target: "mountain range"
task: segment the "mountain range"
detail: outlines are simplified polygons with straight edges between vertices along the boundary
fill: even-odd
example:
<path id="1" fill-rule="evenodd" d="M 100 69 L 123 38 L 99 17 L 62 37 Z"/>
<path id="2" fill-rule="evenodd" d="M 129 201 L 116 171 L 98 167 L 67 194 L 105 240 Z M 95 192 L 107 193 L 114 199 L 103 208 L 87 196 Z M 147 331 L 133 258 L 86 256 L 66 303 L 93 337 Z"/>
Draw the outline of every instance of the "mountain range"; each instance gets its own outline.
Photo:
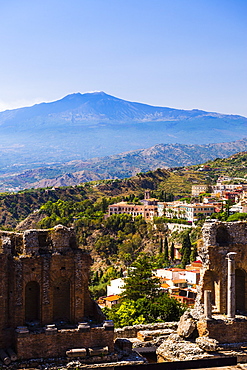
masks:
<path id="1" fill-rule="evenodd" d="M 247 123 L 247 118 L 236 115 L 228 115 L 194 109 L 190 110 L 185 110 L 154 106 L 123 100 L 102 92 L 80 94 L 79 93 L 68 95 L 57 101 L 0 112 L 0 191 L 15 190 L 32 187 L 73 185 L 86 181 L 113 178 L 122 178 L 133 175 L 138 172 L 152 170 L 159 167 L 174 167 L 195 164 L 219 157 L 224 157 L 240 151 L 246 151 Z"/>
<path id="2" fill-rule="evenodd" d="M 159 168 L 177 167 L 194 165 L 218 158 L 223 158 L 236 153 L 247 151 L 247 138 L 233 142 L 199 145 L 171 144 L 158 144 L 147 149 L 142 149 L 104 157 L 91 159 L 86 161 L 78 160 L 71 161 L 60 164 L 55 164 L 21 172 L 17 174 L 4 174 L 0 175 L 0 190 L 3 191 L 12 189 L 17 190 L 28 188 L 38 188 L 58 186 L 68 186 L 77 185 L 84 182 L 101 180 L 106 179 L 121 179 L 132 176 L 139 172 L 145 172 Z"/>
<path id="3" fill-rule="evenodd" d="M 69 95 L 55 102 L 37 104 L 31 107 L 27 107 L 0 112 L 0 153 L 1 173 L 13 172 L 13 164 L 15 173 L 21 170 L 31 169 L 50 163 L 74 160 L 86 160 L 96 157 L 107 156 L 153 146 L 158 143 L 173 144 L 177 143 L 184 144 L 204 144 L 240 140 L 247 136 L 247 118 L 236 115 L 229 115 L 212 112 L 207 112 L 195 109 L 191 110 L 174 109 L 165 107 L 158 107 L 139 103 L 126 101 L 102 92 L 82 94 L 78 93 Z"/>

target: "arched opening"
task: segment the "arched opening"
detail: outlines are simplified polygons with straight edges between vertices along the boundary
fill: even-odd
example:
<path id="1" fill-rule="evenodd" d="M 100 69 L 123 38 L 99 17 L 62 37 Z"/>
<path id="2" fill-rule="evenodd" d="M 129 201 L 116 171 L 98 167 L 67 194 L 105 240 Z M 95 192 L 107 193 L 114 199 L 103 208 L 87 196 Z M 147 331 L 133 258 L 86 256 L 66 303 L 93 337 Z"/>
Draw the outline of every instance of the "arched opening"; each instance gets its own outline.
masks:
<path id="1" fill-rule="evenodd" d="M 210 290 L 211 292 L 211 301 L 212 305 L 215 305 L 215 287 L 214 283 L 215 279 L 213 271 L 209 270 L 208 269 L 205 273 L 204 278 L 204 290 Z"/>
<path id="2" fill-rule="evenodd" d="M 229 236 L 227 228 L 224 226 L 222 225 L 217 228 L 216 237 L 216 242 L 220 245 L 227 245 L 229 242 Z"/>
<path id="3" fill-rule="evenodd" d="M 235 272 L 235 288 L 236 306 L 236 311 L 245 311 L 245 271 L 240 269 L 236 269 Z"/>
<path id="4" fill-rule="evenodd" d="M 40 287 L 37 281 L 31 281 L 26 284 L 25 291 L 25 321 L 27 322 L 40 320 Z"/>
<path id="5" fill-rule="evenodd" d="M 69 280 L 64 278 L 65 279 L 59 279 L 54 282 L 53 289 L 53 320 L 56 321 L 70 321 L 71 317 L 70 316 L 70 282 Z"/>

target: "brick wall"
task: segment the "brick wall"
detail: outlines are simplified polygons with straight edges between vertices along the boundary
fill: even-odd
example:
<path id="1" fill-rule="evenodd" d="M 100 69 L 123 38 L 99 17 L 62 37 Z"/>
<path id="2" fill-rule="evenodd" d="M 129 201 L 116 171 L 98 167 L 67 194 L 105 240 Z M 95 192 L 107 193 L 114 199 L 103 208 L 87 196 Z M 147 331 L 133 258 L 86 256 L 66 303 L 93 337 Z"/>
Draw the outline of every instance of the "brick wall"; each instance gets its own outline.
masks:
<path id="1" fill-rule="evenodd" d="M 211 290 L 213 295 L 213 303 L 215 304 L 217 312 L 222 313 L 227 313 L 227 261 L 226 257 L 228 252 L 236 252 L 235 265 L 237 273 L 236 276 L 236 285 L 237 291 L 242 293 L 236 295 L 236 306 L 242 306 L 244 311 L 247 311 L 247 226 L 247 222 L 206 222 L 203 227 L 202 232 L 203 236 L 203 240 L 198 249 L 198 254 L 203 263 L 203 268 L 200 281 L 200 289 L 197 296 L 197 304 L 203 304 L 203 291 L 206 289 Z"/>
<path id="2" fill-rule="evenodd" d="M 103 345 L 113 346 L 113 335 L 102 329 L 91 329 L 90 333 L 82 333 L 75 330 L 65 331 L 60 331 L 56 334 L 15 334 L 15 329 L 19 326 L 37 326 L 38 332 L 45 325 L 63 321 L 73 324 L 89 319 L 99 323 L 103 321 L 104 317 L 101 311 L 96 307 L 96 303 L 91 299 L 88 287 L 91 259 L 89 255 L 78 248 L 73 230 L 60 225 L 52 229 L 46 230 L 30 230 L 20 233 L 0 231 L 0 348 L 15 347 L 20 353 L 21 358 L 44 357 L 50 353 L 54 356 L 59 355 L 64 355 L 68 347 L 83 346 L 83 347 Z"/>
<path id="3" fill-rule="evenodd" d="M 242 319 L 236 320 L 229 320 L 228 321 L 226 317 L 224 320 L 217 319 L 205 321 L 198 321 L 197 326 L 199 336 L 208 336 L 219 341 L 219 343 L 234 343 L 247 342 L 247 320 Z"/>
<path id="4" fill-rule="evenodd" d="M 113 352 L 114 347 L 114 330 L 107 330 L 103 327 L 96 327 L 91 329 L 87 332 L 80 332 L 76 329 L 59 330 L 57 333 L 48 334 L 44 332 L 35 334 L 30 333 L 28 334 L 24 334 L 16 333 L 15 342 L 15 348 L 18 354 L 19 359 L 39 358 L 42 357 L 46 358 L 51 357 L 64 357 L 67 350 L 75 348 L 87 348 L 108 346 L 109 352 Z"/>

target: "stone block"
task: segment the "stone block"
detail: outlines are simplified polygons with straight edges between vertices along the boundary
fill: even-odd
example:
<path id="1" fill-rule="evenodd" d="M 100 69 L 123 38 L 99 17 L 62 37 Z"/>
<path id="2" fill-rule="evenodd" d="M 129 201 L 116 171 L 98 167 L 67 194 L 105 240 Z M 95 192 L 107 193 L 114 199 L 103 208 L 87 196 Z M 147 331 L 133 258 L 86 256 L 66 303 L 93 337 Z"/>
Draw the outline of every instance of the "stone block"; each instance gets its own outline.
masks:
<path id="1" fill-rule="evenodd" d="M 153 338 L 153 336 L 147 331 L 140 331 L 138 332 L 137 333 L 137 339 L 143 342 L 147 341 L 151 341 Z"/>
<path id="2" fill-rule="evenodd" d="M 219 343 L 218 341 L 212 338 L 206 337 L 199 337 L 197 338 L 196 339 L 196 344 L 203 350 L 207 352 L 215 352 L 217 350 Z"/>
<path id="3" fill-rule="evenodd" d="M 108 346 L 104 346 L 106 347 L 96 347 L 90 348 L 88 349 L 90 357 L 91 356 L 100 356 L 107 355 L 109 352 Z"/>
<path id="4" fill-rule="evenodd" d="M 16 333 L 17 331 L 18 335 L 28 335 L 29 333 L 29 328 L 28 330 L 27 326 L 19 326 L 16 328 Z"/>
<path id="5" fill-rule="evenodd" d="M 56 326 L 54 325 L 56 324 L 49 324 L 51 325 L 46 325 L 45 332 L 47 334 L 53 334 L 57 333 L 58 330 Z"/>
<path id="6" fill-rule="evenodd" d="M 127 352 L 131 352 L 132 350 L 132 342 L 127 339 L 121 338 L 117 338 L 115 342 L 115 346 L 116 346 L 120 349 Z"/>
<path id="7" fill-rule="evenodd" d="M 104 329 L 109 331 L 113 331 L 114 329 L 114 324 L 112 320 L 105 320 L 103 324 Z"/>
<path id="8" fill-rule="evenodd" d="M 70 358 L 78 357 L 83 358 L 85 358 L 87 356 L 87 352 L 86 348 L 79 348 L 77 349 L 71 349 L 66 351 L 66 356 Z"/>
<path id="9" fill-rule="evenodd" d="M 177 332 L 178 335 L 184 338 L 189 338 L 193 333 L 196 328 L 196 323 L 192 318 L 187 316 L 188 315 L 183 315 L 180 320 L 178 327 Z"/>
<path id="10" fill-rule="evenodd" d="M 90 331 L 90 325 L 86 322 L 81 322 L 83 323 L 79 323 L 78 326 L 78 331 L 81 332 L 86 332 Z"/>

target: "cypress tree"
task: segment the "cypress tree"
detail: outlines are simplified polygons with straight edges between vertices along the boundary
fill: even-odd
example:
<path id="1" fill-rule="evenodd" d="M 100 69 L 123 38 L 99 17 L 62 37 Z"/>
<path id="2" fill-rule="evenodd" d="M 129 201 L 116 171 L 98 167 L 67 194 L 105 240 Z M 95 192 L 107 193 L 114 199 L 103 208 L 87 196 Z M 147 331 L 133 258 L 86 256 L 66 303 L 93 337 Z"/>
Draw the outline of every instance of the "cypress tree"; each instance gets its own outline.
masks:
<path id="1" fill-rule="evenodd" d="M 167 261 L 168 261 L 169 256 L 168 253 L 168 244 L 167 237 L 165 237 L 164 244 L 164 260 Z"/>
<path id="2" fill-rule="evenodd" d="M 159 246 L 159 254 L 162 254 L 163 252 L 163 241 L 162 237 L 160 237 Z"/>
<path id="3" fill-rule="evenodd" d="M 197 254 L 197 249 L 196 245 L 195 245 L 192 250 L 190 256 L 190 261 L 192 262 L 196 260 Z"/>
<path id="4" fill-rule="evenodd" d="M 174 243 L 172 242 L 170 249 L 170 257 L 171 261 L 174 261 L 175 254 Z"/>
<path id="5" fill-rule="evenodd" d="M 95 273 L 94 280 L 95 283 L 99 283 L 99 276 L 98 269 Z"/>
<path id="6" fill-rule="evenodd" d="M 190 262 L 191 248 L 191 243 L 190 239 L 189 232 L 186 232 L 186 233 L 183 238 L 182 243 L 182 265 L 184 269 L 185 265 L 189 263 Z"/>

